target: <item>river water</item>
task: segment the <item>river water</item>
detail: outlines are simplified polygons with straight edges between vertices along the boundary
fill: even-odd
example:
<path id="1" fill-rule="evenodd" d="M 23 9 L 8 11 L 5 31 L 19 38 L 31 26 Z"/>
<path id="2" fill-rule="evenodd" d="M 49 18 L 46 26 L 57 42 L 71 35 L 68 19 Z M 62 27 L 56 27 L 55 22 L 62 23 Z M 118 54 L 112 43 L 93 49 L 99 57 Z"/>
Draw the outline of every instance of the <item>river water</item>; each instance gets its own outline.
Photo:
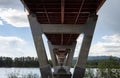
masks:
<path id="1" fill-rule="evenodd" d="M 9 75 L 13 75 L 11 76 L 15 75 L 18 76 L 14 78 L 40 78 L 41 75 L 40 72 L 39 68 L 0 68 L 0 78 L 7 78 L 12 77 Z M 74 69 L 72 67 L 71 70 L 70 70 L 73 75 L 73 73 Z M 91 69 L 95 71 L 94 72 L 96 71 L 96 67 L 94 70 L 93 68 Z M 32 75 L 29 77 L 27 76 Z"/>
<path id="2" fill-rule="evenodd" d="M 22 78 L 23 74 L 25 78 L 25 76 L 30 74 L 35 75 L 39 77 L 40 77 L 40 73 L 39 68 L 0 68 L 0 78 L 9 78 L 11 74 L 14 75 L 14 74 L 17 75 L 18 78 Z"/>
<path id="3" fill-rule="evenodd" d="M 17 78 L 29 77 L 27 76 L 29 75 L 36 76 L 36 78 L 40 78 L 41 74 L 40 76 L 40 72 L 39 68 L 0 68 L 0 78 L 9 78 L 11 74 L 12 75 L 17 75 Z M 73 70 L 74 70 L 72 67 L 71 71 L 73 74 Z M 30 78 L 31 78 L 31 77 L 30 76 Z"/>

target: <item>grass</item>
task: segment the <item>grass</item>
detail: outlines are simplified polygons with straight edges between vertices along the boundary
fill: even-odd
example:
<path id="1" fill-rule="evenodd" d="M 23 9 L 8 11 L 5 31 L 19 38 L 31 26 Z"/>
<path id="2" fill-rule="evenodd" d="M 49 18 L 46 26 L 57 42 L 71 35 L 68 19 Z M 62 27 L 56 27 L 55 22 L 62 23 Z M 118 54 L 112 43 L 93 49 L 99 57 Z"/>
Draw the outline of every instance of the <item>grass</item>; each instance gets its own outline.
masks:
<path id="1" fill-rule="evenodd" d="M 18 72 L 14 73 L 13 72 L 9 74 L 8 73 L 8 78 L 39 78 L 41 77 L 37 74 L 32 73 L 24 74 L 19 74 Z"/>

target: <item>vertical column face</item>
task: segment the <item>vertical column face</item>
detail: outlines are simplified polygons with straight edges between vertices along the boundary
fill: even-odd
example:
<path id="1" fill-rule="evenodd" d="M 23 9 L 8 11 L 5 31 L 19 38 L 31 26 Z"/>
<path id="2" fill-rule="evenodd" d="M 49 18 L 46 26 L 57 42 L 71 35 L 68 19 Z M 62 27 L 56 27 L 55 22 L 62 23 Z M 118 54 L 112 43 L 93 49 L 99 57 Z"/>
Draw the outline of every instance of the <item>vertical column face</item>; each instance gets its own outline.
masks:
<path id="1" fill-rule="evenodd" d="M 77 66 L 79 66 L 83 68 L 85 68 L 85 66 L 87 59 L 89 51 L 90 45 L 91 45 L 92 37 L 93 36 L 85 35 L 84 36 L 81 48 L 79 57 L 78 58 Z"/>
<path id="2" fill-rule="evenodd" d="M 84 76 L 85 71 L 85 67 L 88 56 L 91 43 L 94 31 L 97 19 L 97 16 L 92 16 L 91 18 L 90 16 L 88 23 L 89 27 L 87 27 L 85 33 L 84 31 L 84 36 L 81 48 L 77 63 L 74 71 L 73 78 L 83 78 Z"/>
<path id="3" fill-rule="evenodd" d="M 42 66 L 49 64 L 48 63 L 48 61 L 45 49 L 42 36 L 43 32 L 42 33 L 42 28 L 40 28 L 40 25 L 37 21 L 35 16 L 31 15 L 27 16 L 29 17 L 29 20 L 32 32 L 34 41 L 36 48 L 39 61 L 41 67 Z"/>
<path id="4" fill-rule="evenodd" d="M 27 16 L 29 17 L 30 27 L 31 25 L 31 30 L 32 32 L 35 45 L 37 51 L 38 59 L 40 67 L 41 74 L 42 78 L 52 78 L 52 73 L 50 65 L 49 66 L 48 61 L 46 53 L 44 44 L 42 36 L 43 32 L 41 27 L 40 26 L 40 25 L 37 21 L 36 17 L 31 15 Z"/>
<path id="5" fill-rule="evenodd" d="M 77 66 L 84 68 L 85 68 L 85 66 L 87 59 L 90 47 L 93 36 L 96 23 L 97 19 L 98 16 L 97 15 L 91 16 L 90 16 L 87 24 L 89 25 L 86 27 L 86 31 L 84 31 L 84 36 L 81 48 L 78 59 Z"/>
<path id="6" fill-rule="evenodd" d="M 76 66 L 74 69 L 73 78 L 83 78 L 84 76 L 85 68 L 83 68 Z"/>
<path id="7" fill-rule="evenodd" d="M 67 58 L 66 63 L 65 65 L 70 67 L 72 65 L 72 61 L 75 49 L 76 45 L 76 42 L 74 42 L 71 47 Z"/>
<path id="8" fill-rule="evenodd" d="M 77 64 L 76 65 L 78 66 L 76 66 L 74 71 L 73 78 L 83 78 L 84 76 L 85 71 L 85 67 L 88 55 L 91 42 L 92 38 L 92 36 L 87 36 L 85 35 L 83 39 L 83 41 L 81 49 L 80 54 L 78 58 Z"/>
<path id="9" fill-rule="evenodd" d="M 39 61 L 38 59 L 40 66 L 41 67 L 48 64 L 48 60 L 46 54 L 44 46 L 43 41 L 41 36 L 33 36 L 35 45 L 36 47 L 38 57 Z"/>
<path id="10" fill-rule="evenodd" d="M 48 41 L 49 48 L 51 56 L 53 67 L 57 66 L 58 65 L 56 57 L 54 48 L 51 43 L 52 42 Z"/>
<path id="11" fill-rule="evenodd" d="M 51 69 L 50 65 L 47 65 L 41 68 L 40 69 L 42 78 L 53 78 Z"/>

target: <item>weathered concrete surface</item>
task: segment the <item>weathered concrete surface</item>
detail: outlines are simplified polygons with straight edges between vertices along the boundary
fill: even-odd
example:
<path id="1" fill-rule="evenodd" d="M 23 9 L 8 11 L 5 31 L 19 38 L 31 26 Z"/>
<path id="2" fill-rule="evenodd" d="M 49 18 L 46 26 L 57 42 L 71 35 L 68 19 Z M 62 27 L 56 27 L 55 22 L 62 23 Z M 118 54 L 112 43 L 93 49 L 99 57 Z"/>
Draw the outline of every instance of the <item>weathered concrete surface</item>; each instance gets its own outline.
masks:
<path id="1" fill-rule="evenodd" d="M 73 56 L 75 51 L 76 43 L 78 42 L 74 42 L 69 49 L 70 49 L 70 51 L 68 55 L 68 58 L 66 60 L 65 66 L 67 66 L 71 67 L 72 63 Z"/>
<path id="2" fill-rule="evenodd" d="M 53 74 L 54 78 L 71 78 L 72 75 L 70 71 L 69 70 L 70 68 L 66 66 L 60 67 L 62 66 L 58 66 L 54 68 L 55 70 Z"/>
<path id="3" fill-rule="evenodd" d="M 51 66 L 49 65 L 45 65 L 47 66 L 40 67 L 41 74 L 42 78 L 53 78 L 52 71 L 51 70 Z"/>
<path id="4" fill-rule="evenodd" d="M 52 74 L 51 68 L 49 64 L 48 65 L 48 60 L 45 49 L 42 36 L 45 33 L 80 33 L 78 34 L 84 33 L 84 36 L 81 49 L 80 52 L 77 63 L 76 62 L 75 70 L 73 74 L 73 78 L 83 78 L 85 71 L 85 66 L 87 59 L 91 43 L 95 27 L 97 19 L 97 15 L 90 16 L 89 19 L 86 24 L 78 25 L 72 24 L 74 25 L 70 24 L 68 25 L 70 26 L 66 26 L 69 24 L 65 25 L 67 24 L 41 24 L 39 23 L 34 15 L 33 13 L 33 15 L 29 15 L 29 20 L 33 36 L 33 37 L 35 44 L 36 48 L 39 61 L 41 73 L 42 74 L 42 78 L 53 78 L 53 75 L 54 75 L 54 78 L 62 78 L 60 77 L 65 78 L 63 77 L 68 78 L 72 77 L 71 76 L 71 73 L 68 73 L 66 74 L 65 72 L 61 73 L 57 72 L 57 73 L 55 72 Z M 52 45 L 50 41 L 49 40 L 48 45 L 49 45 L 50 53 L 52 57 L 53 66 L 55 67 L 60 66 L 59 61 L 60 60 L 56 60 L 60 57 L 58 52 L 58 56 L 56 53 L 56 50 L 54 49 L 58 49 L 58 51 L 61 49 L 65 49 L 66 51 L 64 52 L 69 51 L 66 56 L 64 56 L 65 58 L 62 63 L 62 67 L 63 66 L 68 66 L 63 69 L 68 70 L 66 71 L 69 72 L 70 72 L 70 68 L 69 70 L 67 68 L 68 67 L 69 69 L 72 61 L 73 56 L 76 44 L 76 42 L 69 46 Z M 55 68 L 54 67 L 54 71 L 59 70 L 61 70 L 62 69 L 58 67 L 57 69 Z"/>
<path id="5" fill-rule="evenodd" d="M 83 78 L 84 76 L 85 68 L 81 68 L 77 66 L 76 66 L 74 71 L 73 78 Z"/>
<path id="6" fill-rule="evenodd" d="M 29 18 L 30 26 L 32 31 L 33 37 L 37 52 L 39 65 L 40 65 L 40 69 L 42 78 L 53 78 L 52 75 L 51 67 L 50 66 L 48 62 L 48 59 L 46 53 L 44 44 L 42 36 L 43 34 L 42 29 L 38 29 L 39 25 L 39 23 L 37 21 L 35 16 L 34 15 L 30 15 L 28 16 Z"/>
<path id="7" fill-rule="evenodd" d="M 54 46 L 52 45 L 50 41 L 48 41 L 48 44 L 51 56 L 53 67 L 57 66 L 58 64 L 57 59 L 55 53 Z"/>
<path id="8" fill-rule="evenodd" d="M 54 74 L 54 78 L 71 78 L 72 74 Z"/>
<path id="9" fill-rule="evenodd" d="M 84 36 L 81 48 L 80 53 L 78 57 L 78 61 L 77 61 L 73 76 L 73 78 L 83 78 L 84 76 L 85 70 L 84 72 L 86 64 L 86 63 L 88 56 L 91 43 L 93 36 L 94 30 L 96 25 L 97 17 L 99 16 L 95 15 L 90 17 L 89 18 L 88 23 L 86 23 L 90 26 L 88 28 L 87 26 L 85 33 L 84 31 Z M 79 75 L 80 73 L 80 77 Z"/>

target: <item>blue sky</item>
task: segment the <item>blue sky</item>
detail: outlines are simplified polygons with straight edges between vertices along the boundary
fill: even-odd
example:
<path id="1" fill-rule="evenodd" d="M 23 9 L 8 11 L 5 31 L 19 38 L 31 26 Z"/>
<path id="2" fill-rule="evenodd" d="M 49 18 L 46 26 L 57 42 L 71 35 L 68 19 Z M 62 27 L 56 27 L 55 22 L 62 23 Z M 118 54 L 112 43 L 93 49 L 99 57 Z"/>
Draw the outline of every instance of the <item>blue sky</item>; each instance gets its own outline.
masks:
<path id="1" fill-rule="evenodd" d="M 27 17 L 27 12 L 24 11 L 24 7 L 20 1 L 21 0 L 0 0 L 0 56 L 20 57 L 23 56 L 31 56 L 36 57 L 36 51 L 34 45 L 32 36 Z M 120 57 L 120 14 L 119 16 L 120 12 L 119 7 L 120 7 L 119 2 L 120 4 L 120 0 L 106 0 L 106 1 L 102 8 L 99 10 L 98 15 L 99 15 L 95 31 L 89 55 L 92 56 L 99 56 L 103 55 L 108 56 L 110 55 Z M 77 44 L 75 56 L 77 56 L 79 51 L 78 52 L 81 42 L 81 37 L 77 39 L 78 43 L 79 44 Z M 48 49 L 47 52 L 49 52 Z"/>

